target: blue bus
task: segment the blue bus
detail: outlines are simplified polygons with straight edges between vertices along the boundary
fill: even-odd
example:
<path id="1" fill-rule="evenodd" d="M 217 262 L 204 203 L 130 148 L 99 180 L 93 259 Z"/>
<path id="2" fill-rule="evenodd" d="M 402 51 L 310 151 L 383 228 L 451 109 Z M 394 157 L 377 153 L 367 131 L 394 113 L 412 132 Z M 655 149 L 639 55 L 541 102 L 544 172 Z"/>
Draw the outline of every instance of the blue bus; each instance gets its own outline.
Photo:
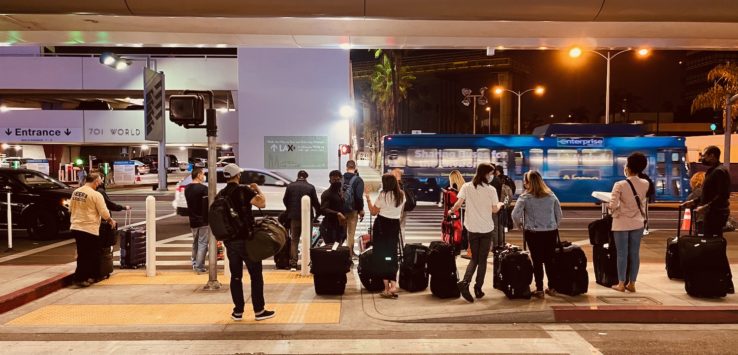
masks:
<path id="1" fill-rule="evenodd" d="M 404 178 L 409 187 L 413 188 L 419 201 L 439 202 L 442 188 L 448 187 L 448 174 L 453 170 L 459 170 L 469 182 L 478 164 L 488 162 L 502 166 L 506 174 L 515 181 L 517 188 L 516 195 L 522 193 L 522 175 L 529 170 L 537 170 L 562 202 L 597 202 L 590 194 L 594 191 L 611 191 L 614 183 L 624 178 L 624 168 L 627 156 L 636 151 L 646 155 L 648 159 L 647 173 L 656 185 L 656 201 L 683 201 L 689 193 L 689 182 L 687 166 L 685 162 L 686 149 L 684 137 L 624 137 L 590 136 L 583 137 L 520 135 L 474 135 L 416 134 L 412 135 L 388 135 L 383 138 L 383 171 L 388 172 L 395 168 L 402 169 Z"/>

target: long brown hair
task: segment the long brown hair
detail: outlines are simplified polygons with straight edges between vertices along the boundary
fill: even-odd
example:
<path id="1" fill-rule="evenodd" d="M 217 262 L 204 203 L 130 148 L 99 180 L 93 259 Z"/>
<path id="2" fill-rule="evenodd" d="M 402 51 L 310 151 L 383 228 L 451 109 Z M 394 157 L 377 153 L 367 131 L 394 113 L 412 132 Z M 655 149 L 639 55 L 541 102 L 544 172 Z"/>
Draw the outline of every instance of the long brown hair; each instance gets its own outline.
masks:
<path id="1" fill-rule="evenodd" d="M 527 183 L 526 191 L 537 198 L 540 198 L 553 195 L 552 191 L 545 183 L 542 177 L 538 171 L 530 171 L 524 174 L 524 183 Z"/>
<path id="2" fill-rule="evenodd" d="M 489 163 L 480 163 L 477 168 L 476 173 L 472 181 L 473 185 L 475 188 L 481 185 L 490 184 L 487 180 L 487 175 L 494 171 L 495 169 L 493 165 Z"/>
<path id="3" fill-rule="evenodd" d="M 382 183 L 382 188 L 384 196 L 386 202 L 387 194 L 392 193 L 395 203 L 395 207 L 399 207 L 403 202 L 403 194 L 395 176 L 391 174 L 384 174 L 381 179 Z"/>

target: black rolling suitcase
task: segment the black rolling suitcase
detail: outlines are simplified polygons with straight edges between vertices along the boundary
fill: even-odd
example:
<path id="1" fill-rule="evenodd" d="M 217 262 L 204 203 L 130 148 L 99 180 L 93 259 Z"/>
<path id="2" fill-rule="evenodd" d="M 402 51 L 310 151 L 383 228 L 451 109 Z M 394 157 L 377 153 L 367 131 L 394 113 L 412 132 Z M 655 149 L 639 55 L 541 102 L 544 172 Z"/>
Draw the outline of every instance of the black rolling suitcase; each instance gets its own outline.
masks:
<path id="1" fill-rule="evenodd" d="M 120 269 L 135 269 L 146 265 L 146 230 L 144 226 L 140 226 L 138 227 L 131 227 L 124 229 L 120 232 Z"/>
<path id="2" fill-rule="evenodd" d="M 713 298 L 724 297 L 732 290 L 732 281 L 726 254 L 727 242 L 723 237 L 707 236 L 683 236 L 678 239 L 679 256 L 684 277 L 686 292 L 692 297 Z"/>
<path id="3" fill-rule="evenodd" d="M 578 246 L 566 241 L 562 242 L 557 232 L 557 245 L 551 263 L 552 270 L 546 274 L 550 277 L 549 282 L 551 287 L 559 293 L 574 296 L 588 292 L 589 279 L 587 269 L 587 259 L 582 249 Z"/>
<path id="4" fill-rule="evenodd" d="M 678 242 L 681 236 L 681 224 L 683 217 L 683 210 L 680 205 L 678 213 L 677 226 L 677 234 L 675 237 L 671 237 L 666 240 L 665 265 L 668 278 L 673 279 L 684 279 L 684 274 L 681 265 L 681 261 L 679 255 L 679 249 Z M 693 230 L 694 222 L 690 222 L 690 227 L 688 236 L 694 237 Z"/>
<path id="5" fill-rule="evenodd" d="M 455 260 L 454 247 L 450 244 L 440 241 L 435 241 L 430 243 L 428 262 L 428 269 L 430 276 L 430 288 L 433 295 L 440 298 L 457 298 L 461 296 L 457 285 L 458 278 Z"/>
<path id="6" fill-rule="evenodd" d="M 385 289 L 383 279 L 377 275 L 376 271 L 378 267 L 378 263 L 382 262 L 376 259 L 373 253 L 373 248 L 370 247 L 360 254 L 357 272 L 361 282 L 365 289 L 370 292 L 378 292 Z"/>
<path id="7" fill-rule="evenodd" d="M 401 288 L 410 292 L 416 292 L 424 290 L 428 287 L 429 277 L 427 266 L 430 249 L 421 244 L 406 244 L 403 249 L 403 257 L 400 268 L 399 284 Z"/>
<path id="8" fill-rule="evenodd" d="M 617 253 L 614 241 L 611 239 L 609 243 L 601 245 L 593 245 L 593 260 L 596 283 L 603 286 L 608 287 L 618 284 L 617 261 Z"/>
<path id="9" fill-rule="evenodd" d="M 523 250 L 516 246 L 506 243 L 504 229 L 500 229 L 503 232 L 499 241 L 501 244 L 493 247 L 493 287 L 504 292 L 509 299 L 530 299 L 532 294 L 530 290 L 530 285 L 533 279 L 533 268 L 529 253 L 525 249 L 525 239 L 523 239 Z M 504 209 L 498 213 L 506 213 Z"/>
<path id="10" fill-rule="evenodd" d="M 112 249 L 109 245 L 101 248 L 100 266 L 99 273 L 99 279 L 107 279 L 113 271 L 113 256 Z"/>
<path id="11" fill-rule="evenodd" d="M 319 295 L 340 295 L 344 293 L 347 279 L 346 274 L 350 271 L 351 262 L 349 248 L 345 246 L 340 246 L 336 244 L 317 247 L 310 249 L 311 262 L 310 266 L 310 270 L 314 277 L 315 292 Z"/>

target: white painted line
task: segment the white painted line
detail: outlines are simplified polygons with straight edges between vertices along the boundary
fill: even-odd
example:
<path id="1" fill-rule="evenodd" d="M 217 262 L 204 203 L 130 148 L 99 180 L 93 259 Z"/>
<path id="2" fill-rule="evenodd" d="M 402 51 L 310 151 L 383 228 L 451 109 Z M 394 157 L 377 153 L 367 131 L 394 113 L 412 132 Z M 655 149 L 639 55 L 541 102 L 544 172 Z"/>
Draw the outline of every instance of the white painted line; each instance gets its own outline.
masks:
<path id="1" fill-rule="evenodd" d="M 0 263 L 6 262 L 27 256 L 35 254 L 49 250 L 63 246 L 73 243 L 75 243 L 75 239 L 67 239 L 69 240 L 62 241 L 48 245 L 37 248 L 32 249 L 19 253 L 12 255 L 6 257 L 0 258 Z M 121 228 L 132 227 L 145 224 L 145 221 L 124 226 Z M 156 218 L 157 221 L 174 216 L 177 214 L 170 214 Z"/>

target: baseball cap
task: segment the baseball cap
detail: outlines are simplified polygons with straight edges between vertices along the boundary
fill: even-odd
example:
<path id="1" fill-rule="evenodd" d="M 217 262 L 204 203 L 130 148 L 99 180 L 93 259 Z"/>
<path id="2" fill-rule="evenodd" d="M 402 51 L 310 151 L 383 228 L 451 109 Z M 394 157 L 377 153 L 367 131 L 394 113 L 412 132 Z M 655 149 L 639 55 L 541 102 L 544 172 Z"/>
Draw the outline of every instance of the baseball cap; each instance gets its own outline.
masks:
<path id="1" fill-rule="evenodd" d="M 300 170 L 297 175 L 298 179 L 299 178 L 307 179 L 309 175 L 308 174 L 305 170 Z"/>
<path id="2" fill-rule="evenodd" d="M 232 163 L 227 165 L 226 165 L 223 170 L 224 178 L 228 179 L 232 178 L 241 173 L 241 168 L 237 165 Z"/>

